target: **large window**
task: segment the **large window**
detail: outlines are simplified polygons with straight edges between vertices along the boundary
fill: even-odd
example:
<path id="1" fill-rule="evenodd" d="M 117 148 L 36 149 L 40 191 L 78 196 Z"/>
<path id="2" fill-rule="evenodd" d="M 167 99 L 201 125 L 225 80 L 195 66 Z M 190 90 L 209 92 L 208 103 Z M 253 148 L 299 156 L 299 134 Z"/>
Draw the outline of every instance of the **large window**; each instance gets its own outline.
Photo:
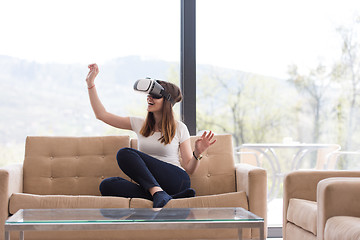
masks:
<path id="1" fill-rule="evenodd" d="M 123 1 L 111 0 L 103 1 L 83 0 L 76 1 L 16 0 L 2 2 L 0 12 L 1 37 L 0 42 L 0 137 L 0 166 L 14 162 L 23 161 L 25 137 L 29 135 L 62 135 L 79 136 L 121 134 L 122 132 L 106 125 L 95 119 L 88 99 L 85 78 L 88 71 L 87 65 L 94 62 L 98 63 L 100 70 L 96 83 L 98 93 L 106 108 L 113 113 L 124 115 L 144 115 L 146 108 L 146 95 L 133 93 L 133 84 L 138 78 L 151 77 L 179 83 L 180 35 L 180 2 L 163 0 L 143 0 Z"/>
<path id="2" fill-rule="evenodd" d="M 352 72 L 356 73 L 359 66 L 357 57 L 359 40 L 358 30 L 360 5 L 357 1 L 300 1 L 296 3 L 287 1 L 217 1 L 197 0 L 197 48 L 198 112 L 197 125 L 199 129 L 213 127 L 218 132 L 232 132 L 238 145 L 247 142 L 262 142 L 281 141 L 285 137 L 292 137 L 295 141 L 310 142 L 338 142 L 344 145 L 355 146 L 359 145 L 359 137 L 350 136 L 356 128 L 359 117 L 355 117 L 355 108 L 359 102 L 356 96 L 355 105 L 351 105 L 355 97 L 350 95 L 356 84 L 351 85 L 352 77 L 357 82 L 360 76 L 351 76 Z M 327 131 L 331 128 L 337 131 Z"/>
<path id="3" fill-rule="evenodd" d="M 359 97 L 360 83 L 360 40 L 359 36 L 360 24 L 360 2 L 355 0 L 335 1 L 288 1 L 284 0 L 268 1 L 264 0 L 248 1 L 226 0 L 197 0 L 197 130 L 211 129 L 218 133 L 231 133 L 234 138 L 235 148 L 245 143 L 277 143 L 288 142 L 315 143 L 337 143 L 344 149 L 360 150 L 360 101 Z M 281 214 L 274 212 L 279 218 L 270 214 L 269 224 L 281 224 Z M 309 160 L 305 160 L 306 165 L 300 167 L 315 167 L 315 156 L 309 153 Z M 282 191 L 276 197 L 281 203 Z M 280 164 L 287 165 L 285 156 Z M 269 178 L 269 187 L 273 184 Z"/>

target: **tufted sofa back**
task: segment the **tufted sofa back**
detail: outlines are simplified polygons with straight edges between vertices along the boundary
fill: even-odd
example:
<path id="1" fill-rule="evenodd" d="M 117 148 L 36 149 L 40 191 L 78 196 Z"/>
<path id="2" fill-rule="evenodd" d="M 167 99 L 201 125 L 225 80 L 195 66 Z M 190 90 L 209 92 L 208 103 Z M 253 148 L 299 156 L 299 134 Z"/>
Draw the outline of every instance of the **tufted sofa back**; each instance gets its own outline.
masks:
<path id="1" fill-rule="evenodd" d="M 126 177 L 119 168 L 116 161 L 116 157 L 117 151 L 121 148 L 130 146 L 130 136 L 106 136 L 104 137 L 27 137 L 25 149 L 24 170 L 24 193 L 51 195 L 61 194 L 78 195 L 100 195 L 99 188 L 100 182 L 105 178 L 113 176 L 117 176 Z"/>
<path id="2" fill-rule="evenodd" d="M 26 141 L 24 167 L 24 193 L 47 195 L 101 195 L 98 188 L 101 181 L 105 178 L 114 176 L 118 176 L 129 179 L 119 168 L 116 161 L 116 154 L 119 149 L 125 147 L 137 147 L 137 142 L 133 139 L 130 140 L 129 136 L 105 136 L 103 137 L 28 137 Z M 195 174 L 191 175 L 192 186 L 196 191 L 198 196 L 232 192 L 236 192 L 235 179 L 235 171 L 233 153 L 232 139 L 231 135 L 216 135 L 217 142 L 203 153 L 204 156 L 198 169 Z M 191 144 L 194 149 L 194 142 L 199 137 L 191 137 Z"/>
<path id="3" fill-rule="evenodd" d="M 195 189 L 198 196 L 217 194 L 233 192 L 236 192 L 235 173 L 234 153 L 233 149 L 232 136 L 230 135 L 215 135 L 216 143 L 207 149 L 203 154 L 204 157 L 201 159 L 201 163 L 199 167 L 195 173 L 190 176 L 191 180 L 192 187 Z M 194 149 L 194 145 L 195 141 L 198 137 L 193 136 L 191 139 L 192 148 Z"/>

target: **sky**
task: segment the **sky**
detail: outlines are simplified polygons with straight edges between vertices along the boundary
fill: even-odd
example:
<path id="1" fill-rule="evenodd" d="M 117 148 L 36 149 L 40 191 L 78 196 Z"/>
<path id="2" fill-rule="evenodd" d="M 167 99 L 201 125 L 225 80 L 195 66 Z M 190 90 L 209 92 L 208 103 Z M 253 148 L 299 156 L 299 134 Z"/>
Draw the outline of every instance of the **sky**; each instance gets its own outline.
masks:
<path id="1" fill-rule="evenodd" d="M 132 55 L 138 55 L 150 59 L 159 59 L 178 62 L 180 57 L 180 0 L 174 0 L 59 0 L 0 0 L 0 27 L 1 31 L 0 46 L 0 54 L 40 62 L 78 63 L 85 64 L 95 62 L 102 64 L 115 58 Z M 272 76 L 285 77 L 287 65 L 296 64 L 306 69 L 311 68 L 319 62 L 332 62 L 339 58 L 341 43 L 339 36 L 335 31 L 338 26 L 350 24 L 360 11 L 360 0 L 303 0 L 299 1 L 277 0 L 197 0 L 196 10 L 197 18 L 197 63 L 209 64 Z"/>

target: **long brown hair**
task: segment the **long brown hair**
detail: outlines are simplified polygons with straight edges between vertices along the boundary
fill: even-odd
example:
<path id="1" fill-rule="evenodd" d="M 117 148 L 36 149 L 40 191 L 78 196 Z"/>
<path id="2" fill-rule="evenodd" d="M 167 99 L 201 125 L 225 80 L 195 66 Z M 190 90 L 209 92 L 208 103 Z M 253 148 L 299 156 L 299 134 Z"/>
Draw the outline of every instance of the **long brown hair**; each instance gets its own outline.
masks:
<path id="1" fill-rule="evenodd" d="M 176 103 L 182 101 L 182 95 L 180 89 L 174 84 L 168 82 L 157 80 L 160 85 L 163 86 L 165 91 L 171 95 L 172 101 L 169 101 L 164 98 L 163 102 L 162 111 L 162 119 L 160 125 L 158 126 L 161 132 L 161 136 L 158 140 L 165 145 L 170 143 L 174 137 L 176 132 L 176 123 L 172 107 Z M 143 136 L 147 137 L 155 133 L 155 120 L 153 112 L 148 112 L 144 124 L 141 129 L 140 132 Z"/>

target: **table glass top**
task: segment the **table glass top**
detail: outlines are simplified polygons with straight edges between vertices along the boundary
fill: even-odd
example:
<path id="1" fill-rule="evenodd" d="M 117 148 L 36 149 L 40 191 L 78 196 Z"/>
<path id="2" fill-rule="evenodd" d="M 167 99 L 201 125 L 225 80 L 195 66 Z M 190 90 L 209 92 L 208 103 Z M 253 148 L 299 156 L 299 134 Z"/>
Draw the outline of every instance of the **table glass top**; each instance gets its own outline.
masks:
<path id="1" fill-rule="evenodd" d="M 108 208 L 104 209 L 24 209 L 20 210 L 12 216 L 5 222 L 8 224 L 45 223 L 74 223 L 97 222 L 111 223 L 114 222 L 171 222 L 212 221 L 228 221 L 232 222 L 245 221 L 263 221 L 263 219 L 242 208 L 159 208 L 132 208 L 128 209 L 120 208 L 115 209 Z"/>

